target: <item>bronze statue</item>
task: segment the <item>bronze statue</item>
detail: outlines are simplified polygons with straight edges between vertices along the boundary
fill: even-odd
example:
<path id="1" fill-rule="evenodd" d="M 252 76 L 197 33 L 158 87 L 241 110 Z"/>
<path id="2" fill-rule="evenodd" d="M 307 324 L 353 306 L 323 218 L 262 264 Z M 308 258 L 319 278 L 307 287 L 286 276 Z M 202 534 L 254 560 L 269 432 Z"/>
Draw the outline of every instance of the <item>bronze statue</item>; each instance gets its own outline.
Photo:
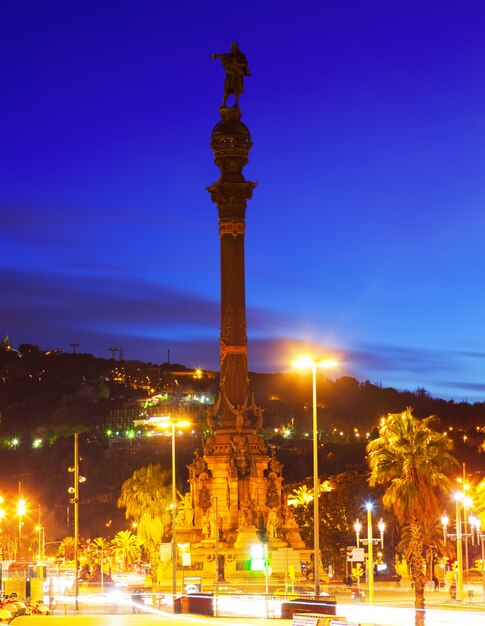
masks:
<path id="1" fill-rule="evenodd" d="M 226 107 L 227 98 L 230 94 L 234 94 L 234 107 L 238 107 L 238 101 L 239 95 L 243 93 L 243 86 L 244 76 L 250 76 L 246 56 L 240 51 L 237 43 L 232 43 L 230 47 L 231 52 L 223 54 L 210 54 L 213 59 L 219 58 L 221 61 L 226 74 L 224 85 L 224 97 L 221 107 Z"/>

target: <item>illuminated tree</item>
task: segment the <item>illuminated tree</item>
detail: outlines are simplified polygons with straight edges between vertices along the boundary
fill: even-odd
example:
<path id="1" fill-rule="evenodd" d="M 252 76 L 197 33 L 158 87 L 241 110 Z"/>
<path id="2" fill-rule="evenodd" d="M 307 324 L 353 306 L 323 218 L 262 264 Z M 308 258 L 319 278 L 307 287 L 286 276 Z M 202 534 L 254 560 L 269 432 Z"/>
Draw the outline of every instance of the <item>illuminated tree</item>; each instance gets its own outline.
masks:
<path id="1" fill-rule="evenodd" d="M 481 520 L 481 524 L 482 532 L 485 532 L 485 479 L 483 479 L 477 487 L 475 496 L 474 500 L 476 511 Z M 485 442 L 484 444 L 484 451 L 485 449 Z"/>
<path id="2" fill-rule="evenodd" d="M 65 537 L 60 543 L 58 550 L 58 556 L 63 558 L 67 560 L 74 560 L 74 546 L 75 546 L 73 537 Z"/>
<path id="3" fill-rule="evenodd" d="M 288 499 L 290 504 L 294 506 L 305 506 L 312 502 L 313 502 L 313 489 L 309 489 L 307 485 L 302 485 L 291 492 Z"/>
<path id="4" fill-rule="evenodd" d="M 112 553 L 112 547 L 110 541 L 102 537 L 97 537 L 90 542 L 89 551 L 90 560 L 94 563 L 99 563 L 103 568 L 106 559 L 110 560 L 109 559 Z"/>
<path id="5" fill-rule="evenodd" d="M 118 532 L 114 537 L 111 544 L 113 545 L 116 559 L 123 562 L 124 570 L 127 571 L 131 566 L 140 556 L 142 542 L 140 538 L 128 530 Z"/>
<path id="6" fill-rule="evenodd" d="M 171 492 L 169 486 L 171 479 L 171 473 L 161 470 L 159 464 L 154 465 L 150 464 L 135 471 L 132 476 L 123 483 L 120 497 L 118 501 L 118 508 L 126 508 L 125 517 L 134 521 L 137 525 L 137 534 L 143 543 L 143 547 L 149 558 L 152 568 L 152 572 L 156 572 L 159 561 L 159 546 L 169 531 L 171 522 Z"/>
<path id="7" fill-rule="evenodd" d="M 371 471 L 369 481 L 371 485 L 383 485 L 386 489 L 383 499 L 383 506 L 392 510 L 400 524 L 409 524 L 409 564 L 415 591 L 415 626 L 423 626 L 425 603 L 424 599 L 425 577 L 423 569 L 424 521 L 438 518 L 440 512 L 437 494 L 439 490 L 446 491 L 449 487 L 448 473 L 457 465 L 456 459 L 451 455 L 452 441 L 444 434 L 433 430 L 434 416 L 419 420 L 412 415 L 412 411 L 408 408 L 401 413 L 389 415 L 381 420 L 378 437 L 367 445 L 368 461 Z"/>
<path id="8" fill-rule="evenodd" d="M 428 581 L 432 581 L 434 574 L 434 570 L 435 558 L 439 556 L 445 556 L 452 559 L 456 553 L 453 542 L 444 543 L 443 532 L 443 528 L 439 518 L 434 518 L 424 517 L 422 526 L 423 548 L 423 558 L 426 565 Z M 402 527 L 399 544 L 398 542 L 397 551 L 404 556 L 408 563 L 411 556 L 410 552 L 412 544 L 412 528 L 409 524 Z"/>
<path id="9" fill-rule="evenodd" d="M 352 545 L 355 540 L 354 521 L 362 512 L 362 503 L 369 498 L 375 500 L 377 496 L 368 484 L 365 475 L 357 472 L 344 472 L 331 477 L 320 485 L 319 509 L 320 529 L 320 546 L 322 562 L 325 568 L 332 564 L 335 571 L 344 574 L 344 561 L 342 555 L 348 545 Z M 301 530 L 301 537 L 309 547 L 313 544 L 314 529 L 313 520 L 313 490 L 304 485 L 290 492 L 288 499 L 288 504 L 293 507 L 295 518 Z"/>

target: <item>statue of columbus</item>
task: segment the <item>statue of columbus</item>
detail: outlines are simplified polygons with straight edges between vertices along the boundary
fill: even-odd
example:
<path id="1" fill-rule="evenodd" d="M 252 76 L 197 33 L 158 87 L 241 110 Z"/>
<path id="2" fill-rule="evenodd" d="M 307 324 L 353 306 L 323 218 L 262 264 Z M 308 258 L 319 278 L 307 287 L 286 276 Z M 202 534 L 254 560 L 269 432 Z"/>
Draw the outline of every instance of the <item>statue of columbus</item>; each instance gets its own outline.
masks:
<path id="1" fill-rule="evenodd" d="M 243 93 L 243 86 L 244 76 L 250 76 L 246 56 L 240 51 L 237 43 L 232 43 L 230 47 L 230 53 L 209 55 L 214 59 L 219 58 L 221 61 L 226 74 L 224 85 L 224 95 L 221 107 L 226 107 L 227 99 L 230 94 L 234 94 L 234 107 L 238 107 L 238 101 L 239 95 Z"/>

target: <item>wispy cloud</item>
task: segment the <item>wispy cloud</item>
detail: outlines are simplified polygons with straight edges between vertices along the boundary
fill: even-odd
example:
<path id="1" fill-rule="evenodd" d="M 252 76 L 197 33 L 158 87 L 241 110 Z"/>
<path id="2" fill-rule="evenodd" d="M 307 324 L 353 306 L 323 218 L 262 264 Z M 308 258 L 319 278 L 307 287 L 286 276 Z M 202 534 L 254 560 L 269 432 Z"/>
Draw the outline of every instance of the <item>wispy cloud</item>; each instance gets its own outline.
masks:
<path id="1" fill-rule="evenodd" d="M 159 282 L 126 274 L 101 272 L 90 269 L 81 273 L 66 270 L 49 274 L 32 271 L 3 271 L 0 275 L 0 292 L 2 296 L 1 333 L 9 333 L 14 344 L 35 343 L 44 348 L 68 348 L 72 341 L 80 342 L 80 350 L 106 356 L 109 346 L 122 346 L 125 357 L 157 362 L 166 360 L 169 348 L 174 360 L 190 366 L 218 369 L 220 306 L 217 302 Z M 372 344 L 344 346 L 320 343 L 294 336 L 283 336 L 281 329 L 291 327 L 291 319 L 261 308 L 249 308 L 248 313 L 250 370 L 261 372 L 279 372 L 291 370 L 291 361 L 302 352 L 318 356 L 335 355 L 341 364 L 332 376 L 348 375 L 389 386 L 412 389 L 422 386 L 435 396 L 481 400 L 485 392 L 485 383 L 480 383 L 476 370 L 484 371 L 485 353 L 473 350 L 453 351 L 394 345 Z"/>

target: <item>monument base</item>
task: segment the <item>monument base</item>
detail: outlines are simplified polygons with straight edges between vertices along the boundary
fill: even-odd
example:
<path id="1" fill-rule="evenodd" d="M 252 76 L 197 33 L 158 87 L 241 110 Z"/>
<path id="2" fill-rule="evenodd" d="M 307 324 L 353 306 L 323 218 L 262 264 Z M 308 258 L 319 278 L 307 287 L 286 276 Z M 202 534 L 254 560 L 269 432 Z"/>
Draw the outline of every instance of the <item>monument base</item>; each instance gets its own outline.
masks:
<path id="1" fill-rule="evenodd" d="M 235 549 L 242 549 L 249 548 L 250 545 L 262 543 L 260 538 L 256 527 L 248 527 L 243 529 L 239 529 L 237 535 L 234 545 Z"/>

